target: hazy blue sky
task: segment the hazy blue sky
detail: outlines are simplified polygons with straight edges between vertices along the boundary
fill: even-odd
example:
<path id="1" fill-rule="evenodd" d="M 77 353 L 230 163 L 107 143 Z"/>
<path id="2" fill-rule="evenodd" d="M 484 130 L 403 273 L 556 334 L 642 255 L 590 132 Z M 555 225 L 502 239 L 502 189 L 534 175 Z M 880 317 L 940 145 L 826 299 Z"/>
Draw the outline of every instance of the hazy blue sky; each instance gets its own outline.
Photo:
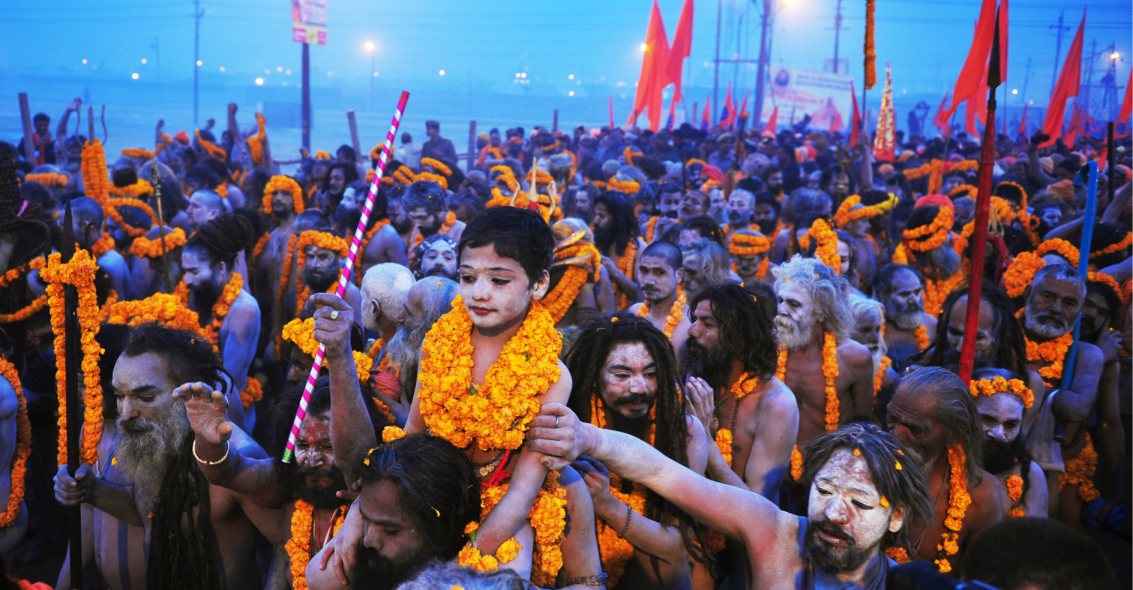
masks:
<path id="1" fill-rule="evenodd" d="M 401 87 L 413 89 L 419 116 L 423 107 L 452 118 L 481 115 L 494 125 L 497 118 L 481 97 L 492 94 L 537 97 L 539 109 L 560 108 L 568 122 L 605 123 L 607 95 L 616 96 L 619 124 L 628 113 L 651 3 L 645 0 L 497 1 L 400 1 L 328 0 L 328 45 L 311 47 L 317 108 L 368 108 L 372 58 L 364 50 L 365 40 L 375 41 L 375 110 L 383 112 Z M 8 103 L 0 120 L 0 133 L 10 137 L 15 91 L 29 90 L 35 104 L 55 116 L 70 97 L 90 93 L 122 111 L 133 97 L 147 108 L 177 112 L 192 106 L 186 82 L 193 70 L 193 2 L 189 0 L 130 0 L 99 2 L 63 0 L 37 3 L 23 2 L 0 21 L 0 90 Z M 300 46 L 290 40 L 290 4 L 285 0 L 201 0 L 202 115 L 222 116 L 222 102 L 297 102 Z M 882 0 L 877 3 L 877 48 L 880 72 L 891 61 L 896 91 L 935 103 L 951 87 L 964 60 L 979 7 L 979 0 Z M 1051 27 L 1063 10 L 1067 19 L 1060 64 L 1082 13 L 1083 4 L 1048 0 L 1012 1 L 1009 87 L 1027 90 L 1006 104 L 1019 107 L 1026 98 L 1045 105 L 1055 65 L 1055 36 Z M 835 0 L 781 0 L 773 32 L 773 64 L 820 70 L 833 53 Z M 1128 81 L 1133 9 L 1129 0 L 1091 0 L 1085 36 L 1086 66 L 1093 60 L 1096 80 L 1108 65 L 1106 46 L 1116 42 L 1118 87 Z M 688 100 L 702 101 L 711 89 L 716 39 L 717 1 L 697 1 L 693 45 L 686 76 Z M 724 0 L 721 45 L 722 56 L 755 57 L 761 3 Z M 845 0 L 840 52 L 860 86 L 864 0 Z M 721 87 L 734 78 L 742 88 L 754 85 L 754 70 L 729 65 L 721 69 Z M 660 0 L 669 37 L 674 33 L 682 0 Z M 527 72 L 526 84 L 516 84 L 516 72 Z M 1095 39 L 1100 56 L 1088 56 Z"/>

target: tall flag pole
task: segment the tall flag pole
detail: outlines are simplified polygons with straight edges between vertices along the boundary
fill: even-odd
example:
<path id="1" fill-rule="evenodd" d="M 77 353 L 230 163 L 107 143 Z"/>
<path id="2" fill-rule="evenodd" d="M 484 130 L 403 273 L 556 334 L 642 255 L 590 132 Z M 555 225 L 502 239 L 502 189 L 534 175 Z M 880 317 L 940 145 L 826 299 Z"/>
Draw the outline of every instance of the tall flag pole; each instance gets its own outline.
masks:
<path id="1" fill-rule="evenodd" d="M 970 382 L 974 366 L 976 337 L 979 320 L 990 208 L 992 174 L 996 152 L 995 129 L 996 91 L 1002 82 L 1005 71 L 1002 66 L 1007 60 L 1006 49 L 1000 43 L 1006 39 L 1006 35 L 1001 35 L 1000 26 L 1007 22 L 1007 4 L 1005 0 L 997 9 L 989 60 L 987 64 L 987 112 L 983 137 L 975 215 L 971 249 L 971 271 L 968 291 L 966 324 L 960 352 L 959 375 L 966 383 Z M 969 100 L 969 110 L 972 104 Z"/>
<path id="2" fill-rule="evenodd" d="M 408 91 L 402 91 L 381 151 L 373 179 L 358 222 L 347 257 L 343 263 L 336 289 L 337 296 L 345 297 L 346 285 L 350 282 L 361 241 L 365 234 L 381 182 L 390 157 L 391 149 L 409 97 Z M 288 437 L 282 461 L 289 464 L 293 455 L 300 429 L 306 414 L 309 402 L 325 357 L 325 346 L 320 343 L 315 355 L 301 399 Z"/>

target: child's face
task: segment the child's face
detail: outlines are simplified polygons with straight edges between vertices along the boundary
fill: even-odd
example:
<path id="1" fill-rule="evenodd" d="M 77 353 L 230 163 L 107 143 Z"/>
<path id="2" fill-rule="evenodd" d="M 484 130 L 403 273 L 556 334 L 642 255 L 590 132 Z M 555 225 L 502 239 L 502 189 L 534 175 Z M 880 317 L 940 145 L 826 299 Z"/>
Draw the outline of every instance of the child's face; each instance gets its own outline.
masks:
<path id="1" fill-rule="evenodd" d="M 491 243 L 480 247 L 467 247 L 463 250 L 458 271 L 461 295 L 475 329 L 485 335 L 496 335 L 519 325 L 524 320 L 529 305 L 533 297 L 540 297 L 546 292 L 548 280 L 546 274 L 532 285 L 521 265 L 516 260 L 499 256 Z"/>

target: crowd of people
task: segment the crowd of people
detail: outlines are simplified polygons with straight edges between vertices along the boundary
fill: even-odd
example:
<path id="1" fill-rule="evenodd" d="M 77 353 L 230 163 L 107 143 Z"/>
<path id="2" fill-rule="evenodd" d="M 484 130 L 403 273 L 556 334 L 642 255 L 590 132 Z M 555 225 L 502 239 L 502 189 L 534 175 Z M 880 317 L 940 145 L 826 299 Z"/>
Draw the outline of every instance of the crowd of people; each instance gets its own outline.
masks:
<path id="1" fill-rule="evenodd" d="M 949 587 L 961 579 L 983 587 L 1100 588 L 1116 585 L 1115 569 L 1085 530 L 1129 537 L 1130 422 L 1131 150 L 1125 137 L 1098 178 L 1095 216 L 1087 216 L 1086 162 L 1100 157 L 1105 142 L 1083 133 L 1074 142 L 997 136 L 985 259 L 973 261 L 979 138 L 901 136 L 892 162 L 876 158 L 867 139 L 791 126 L 777 130 L 592 128 L 492 130 L 478 138 L 477 154 L 459 155 L 432 120 L 420 145 L 404 130 L 395 145 L 310 152 L 280 171 L 262 114 L 242 129 L 230 104 L 226 125 L 170 135 L 159 122 L 153 146 L 114 148 L 67 131 L 75 100 L 51 133 L 49 116 L 36 115 L 33 136 L 0 147 L 0 494 L 0 556 L 11 577 L 69 589 L 75 569 L 87 588 L 832 588 Z M 968 305 L 970 276 L 982 268 L 979 302 Z M 973 339 L 974 369 L 966 381 L 961 350 Z M 82 550 L 68 553 L 68 530 L 81 526 Z M 77 382 L 79 410 L 67 409 L 67 381 Z M 282 460 L 294 426 L 294 459 Z"/>

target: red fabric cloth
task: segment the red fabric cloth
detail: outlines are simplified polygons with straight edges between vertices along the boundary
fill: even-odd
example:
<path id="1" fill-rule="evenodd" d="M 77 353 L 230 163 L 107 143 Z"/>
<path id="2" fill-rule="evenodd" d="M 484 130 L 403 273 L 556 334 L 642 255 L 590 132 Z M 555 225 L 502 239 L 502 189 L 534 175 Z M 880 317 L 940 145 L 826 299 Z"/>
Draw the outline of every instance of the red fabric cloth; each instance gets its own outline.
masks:
<path id="1" fill-rule="evenodd" d="M 1043 143 L 1040 147 L 1051 145 L 1062 135 L 1063 121 L 1067 104 L 1070 97 L 1078 96 L 1080 89 L 1081 69 L 1084 27 L 1086 21 L 1085 8 L 1083 16 L 1061 71 L 1048 107 L 1045 116 L 1042 129 L 1044 133 L 1050 136 L 1049 140 Z"/>
<path id="2" fill-rule="evenodd" d="M 674 104 L 682 99 L 682 75 L 684 60 L 690 55 L 692 39 L 694 7 L 694 0 L 685 0 L 682 8 L 673 40 L 670 46 L 666 72 L 666 83 L 671 82 L 675 85 L 673 100 Z"/>

